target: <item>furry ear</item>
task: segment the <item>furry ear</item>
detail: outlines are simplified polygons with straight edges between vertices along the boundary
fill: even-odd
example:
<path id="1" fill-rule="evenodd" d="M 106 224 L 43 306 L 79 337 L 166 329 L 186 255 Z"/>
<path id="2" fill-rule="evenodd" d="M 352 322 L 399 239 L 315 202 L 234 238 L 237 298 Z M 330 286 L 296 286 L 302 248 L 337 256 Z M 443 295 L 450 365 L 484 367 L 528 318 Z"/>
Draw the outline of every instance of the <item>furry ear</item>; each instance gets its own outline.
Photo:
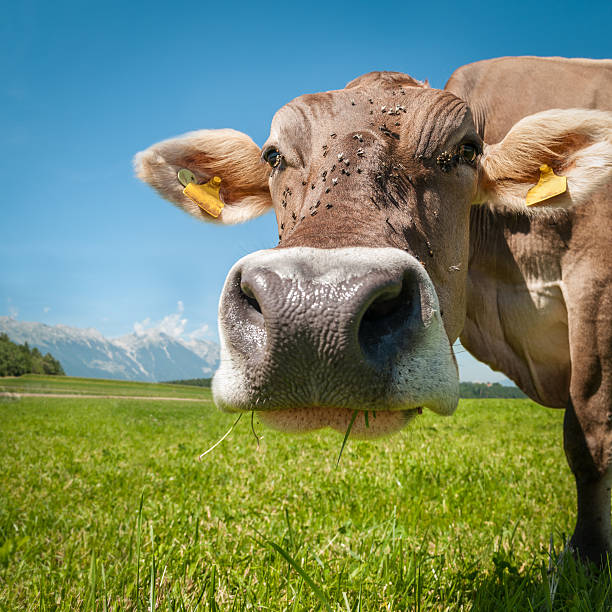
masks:
<path id="1" fill-rule="evenodd" d="M 202 130 L 188 133 L 173 139 L 160 142 L 137 154 L 134 159 L 135 170 L 138 177 L 152 186 L 165 198 L 200 220 L 221 222 L 226 224 L 239 223 L 260 215 L 267 211 L 272 205 L 268 184 L 269 166 L 261 161 L 259 148 L 246 134 L 230 129 Z M 219 197 L 225 205 L 217 219 L 203 211 L 197 204 L 183 193 L 184 186 L 178 181 L 177 172 L 183 168 L 189 169 L 195 176 L 195 183 L 205 183 L 215 176 L 221 177 Z"/>
<path id="2" fill-rule="evenodd" d="M 580 109 L 559 110 L 555 109 L 542 112 L 529 116 L 516 123 L 500 143 L 485 147 L 480 163 L 479 189 L 475 203 L 487 202 L 495 206 L 500 206 L 522 211 L 543 208 L 567 208 L 585 203 L 593 192 L 612 178 L 612 113 L 603 111 Z M 528 208 L 526 204 L 527 192 L 539 183 L 541 175 L 540 168 L 546 164 L 556 175 L 567 178 L 567 188 L 561 193 L 543 200 Z"/>

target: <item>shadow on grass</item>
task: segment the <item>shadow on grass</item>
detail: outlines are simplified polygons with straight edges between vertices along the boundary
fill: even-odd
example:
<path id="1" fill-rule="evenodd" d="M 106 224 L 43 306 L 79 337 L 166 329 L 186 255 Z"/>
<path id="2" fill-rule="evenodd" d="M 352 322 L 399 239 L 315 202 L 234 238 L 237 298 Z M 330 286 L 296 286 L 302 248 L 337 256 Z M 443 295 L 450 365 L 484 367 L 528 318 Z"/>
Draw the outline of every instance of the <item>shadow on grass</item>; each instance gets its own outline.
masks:
<path id="1" fill-rule="evenodd" d="M 492 566 L 489 571 L 457 576 L 457 580 L 464 583 L 464 599 L 462 603 L 469 609 L 480 612 L 491 611 L 570 611 L 575 612 L 612 610 L 612 573 L 609 560 L 603 568 L 587 565 L 577 560 L 567 549 L 558 554 L 553 554 L 548 564 L 542 561 L 527 568 L 519 567 L 511 553 L 495 552 L 492 558 Z"/>
<path id="2" fill-rule="evenodd" d="M 448 558 L 444 555 L 431 556 L 424 550 L 395 550 L 386 558 L 386 571 L 374 572 L 379 575 L 372 581 L 343 581 L 338 574 L 336 583 L 323 571 L 310 574 L 281 546 L 268 540 L 259 544 L 268 546 L 281 555 L 295 573 L 292 579 L 287 573 L 287 584 L 293 582 L 294 597 L 287 603 L 302 604 L 302 588 L 296 599 L 295 592 L 295 579 L 303 578 L 305 590 L 312 590 L 309 609 L 362 611 L 378 609 L 401 610 L 466 610 L 483 612 L 560 611 L 584 612 L 612 610 L 612 571 L 609 560 L 602 569 L 579 562 L 567 548 L 558 553 L 551 548 L 547 555 L 534 555 L 531 566 L 517 560 L 512 549 L 495 551 L 486 562 L 473 561 L 461 567 L 448 567 Z M 304 559 L 312 555 L 307 546 L 293 542 L 293 538 L 286 537 L 282 544 Z M 266 559 L 272 566 L 279 561 L 272 555 Z M 386 594 L 384 584 L 390 587 Z M 311 607 L 317 599 L 317 607 Z M 356 591 L 356 582 L 361 583 Z"/>

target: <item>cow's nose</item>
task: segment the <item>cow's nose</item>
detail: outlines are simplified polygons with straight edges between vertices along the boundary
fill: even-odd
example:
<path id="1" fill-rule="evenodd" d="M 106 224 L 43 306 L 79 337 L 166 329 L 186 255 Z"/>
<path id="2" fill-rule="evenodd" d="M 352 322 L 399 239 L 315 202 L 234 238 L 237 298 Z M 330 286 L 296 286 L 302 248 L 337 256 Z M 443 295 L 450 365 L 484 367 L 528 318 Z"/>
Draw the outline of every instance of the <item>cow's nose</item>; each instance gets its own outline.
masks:
<path id="1" fill-rule="evenodd" d="M 341 350 L 345 357 L 361 356 L 346 354 L 352 351 L 361 351 L 364 357 L 374 358 L 379 344 L 388 342 L 390 337 L 406 326 L 415 317 L 414 307 L 420 303 L 418 280 L 409 268 L 390 271 L 375 270 L 365 275 L 350 278 L 350 268 L 346 270 L 348 278 L 333 285 L 326 285 L 316 278 L 300 277 L 288 282 L 272 268 L 255 262 L 248 262 L 240 272 L 240 282 L 235 284 L 243 310 L 249 323 L 249 333 L 255 333 L 259 340 L 268 343 L 282 330 L 291 335 L 302 334 L 293 340 L 305 350 L 304 341 L 314 340 L 323 354 L 336 354 Z"/>
<path id="2" fill-rule="evenodd" d="M 435 293 L 428 277 L 416 259 L 398 249 L 328 249 L 293 248 L 255 253 L 243 259 L 230 273 L 221 301 L 220 323 L 222 336 L 233 356 L 248 364 L 251 371 L 265 372 L 267 377 L 291 373 L 291 380 L 304 380 L 306 373 L 319 379 L 342 376 L 343 371 L 366 376 L 379 375 L 410 342 L 427 327 L 435 309 Z"/>

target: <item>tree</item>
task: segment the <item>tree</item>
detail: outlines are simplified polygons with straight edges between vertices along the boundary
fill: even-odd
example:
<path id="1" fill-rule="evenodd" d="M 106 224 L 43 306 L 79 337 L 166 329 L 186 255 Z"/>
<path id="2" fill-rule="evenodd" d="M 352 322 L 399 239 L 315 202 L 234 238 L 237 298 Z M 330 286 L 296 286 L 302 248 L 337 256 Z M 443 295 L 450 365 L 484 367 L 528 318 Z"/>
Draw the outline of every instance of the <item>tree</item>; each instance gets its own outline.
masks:
<path id="1" fill-rule="evenodd" d="M 39 350 L 35 347 L 30 349 L 27 342 L 22 345 L 12 342 L 6 333 L 0 333 L 0 376 L 19 376 L 28 373 L 32 373 L 58 375 L 65 375 L 64 371 L 59 361 L 57 360 L 49 353 L 43 356 Z"/>
<path id="2" fill-rule="evenodd" d="M 527 397 L 519 388 L 512 386 L 504 386 L 499 383 L 488 383 L 460 382 L 460 396 L 463 398 L 525 398 Z"/>

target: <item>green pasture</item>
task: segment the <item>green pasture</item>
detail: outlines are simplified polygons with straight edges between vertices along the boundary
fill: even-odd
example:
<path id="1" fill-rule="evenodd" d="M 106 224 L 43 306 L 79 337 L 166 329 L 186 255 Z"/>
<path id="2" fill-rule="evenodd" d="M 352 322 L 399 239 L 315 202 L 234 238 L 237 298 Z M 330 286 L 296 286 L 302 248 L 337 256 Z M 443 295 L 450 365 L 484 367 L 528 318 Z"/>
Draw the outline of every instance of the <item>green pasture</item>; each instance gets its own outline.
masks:
<path id="1" fill-rule="evenodd" d="M 247 414 L 226 440 L 200 462 L 196 458 L 225 433 L 236 417 L 219 413 L 210 402 L 210 390 L 193 389 L 206 403 L 125 399 L 51 398 L 2 399 L 0 412 L 0 610 L 408 610 L 611 610 L 610 575 L 579 567 L 561 549 L 574 521 L 574 485 L 562 451 L 562 412 L 542 408 L 526 400 L 463 400 L 454 418 L 444 418 L 425 412 L 405 432 L 376 443 L 349 440 L 336 470 L 342 435 L 327 432 L 291 437 L 255 426 L 259 447 Z M 75 382 L 79 389 L 91 389 L 92 381 Z M 107 394 L 115 394 L 118 384 L 110 381 Z M 152 386 L 150 395 L 159 395 L 158 386 Z"/>
<path id="2" fill-rule="evenodd" d="M 40 393 L 92 395 L 112 395 L 150 397 L 161 397 L 203 399 L 210 399 L 210 392 L 200 387 L 184 385 L 157 383 L 148 383 L 119 380 L 111 380 L 30 374 L 17 377 L 0 378 L 0 392 L 21 393 Z"/>

